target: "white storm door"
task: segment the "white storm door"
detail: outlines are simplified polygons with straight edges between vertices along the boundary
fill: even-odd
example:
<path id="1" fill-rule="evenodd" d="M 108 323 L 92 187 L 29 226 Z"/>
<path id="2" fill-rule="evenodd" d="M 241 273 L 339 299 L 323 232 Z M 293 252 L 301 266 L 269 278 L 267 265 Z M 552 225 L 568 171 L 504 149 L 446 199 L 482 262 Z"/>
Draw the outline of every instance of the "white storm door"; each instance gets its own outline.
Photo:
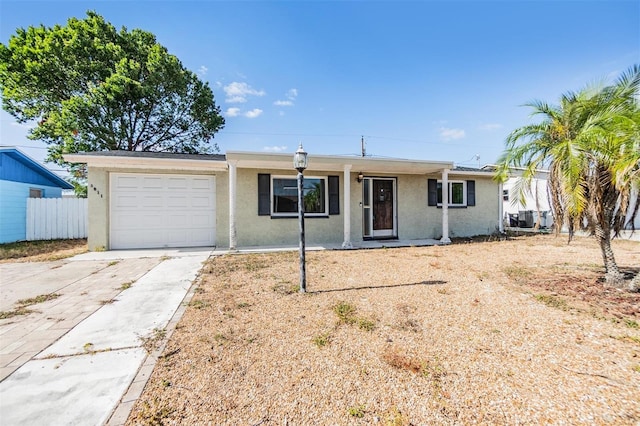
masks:
<path id="1" fill-rule="evenodd" d="M 363 181 L 363 236 L 371 238 L 380 238 L 397 237 L 396 190 L 396 178 L 370 178 L 366 177 Z"/>

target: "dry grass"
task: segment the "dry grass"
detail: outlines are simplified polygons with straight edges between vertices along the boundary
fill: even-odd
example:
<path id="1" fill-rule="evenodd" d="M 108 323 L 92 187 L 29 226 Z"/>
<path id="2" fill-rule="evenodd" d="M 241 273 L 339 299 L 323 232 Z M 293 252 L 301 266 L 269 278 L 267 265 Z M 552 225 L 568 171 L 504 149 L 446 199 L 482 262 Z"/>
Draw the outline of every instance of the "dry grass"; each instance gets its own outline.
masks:
<path id="1" fill-rule="evenodd" d="M 599 248 L 590 240 L 579 238 L 570 245 L 550 235 L 504 241 L 434 247 L 308 253 L 308 294 L 293 292 L 298 278 L 297 253 L 277 253 L 214 257 L 203 270 L 197 293 L 171 338 L 130 418 L 128 424 L 312 425 L 509 424 L 635 424 L 640 422 L 640 312 L 640 295 L 606 289 L 597 279 L 601 273 Z M 620 266 L 640 266 L 640 244 L 622 241 L 614 244 Z M 374 326 L 359 327 L 363 321 Z"/>
<path id="2" fill-rule="evenodd" d="M 16 303 L 19 307 L 24 307 L 33 305 L 46 302 L 47 301 L 56 299 L 61 295 L 56 293 L 51 293 L 49 294 L 44 294 L 36 296 L 31 298 L 18 300 Z"/>
<path id="3" fill-rule="evenodd" d="M 44 294 L 31 298 L 18 300 L 15 304 L 16 307 L 10 311 L 0 311 L 0 319 L 4 319 L 11 318 L 15 316 L 26 315 L 35 311 L 28 309 L 26 307 L 56 299 L 61 295 L 56 293 L 51 293 L 49 294 Z"/>
<path id="4" fill-rule="evenodd" d="M 15 262 L 39 262 L 59 260 L 83 253 L 88 251 L 87 243 L 87 239 L 76 239 L 72 240 L 55 240 L 29 241 L 0 244 L 0 263 Z"/>

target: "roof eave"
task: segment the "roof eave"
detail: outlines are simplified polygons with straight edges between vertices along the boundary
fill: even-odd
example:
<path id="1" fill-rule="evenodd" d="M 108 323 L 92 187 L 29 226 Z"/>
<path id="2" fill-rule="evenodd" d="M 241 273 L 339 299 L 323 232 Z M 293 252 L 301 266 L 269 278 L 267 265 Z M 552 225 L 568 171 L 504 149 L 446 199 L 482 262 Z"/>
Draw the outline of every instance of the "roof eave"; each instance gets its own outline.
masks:
<path id="1" fill-rule="evenodd" d="M 15 160 L 18 161 L 34 171 L 43 175 L 54 184 L 62 189 L 74 189 L 73 185 L 63 179 L 38 162 L 34 160 L 16 147 L 2 147 L 1 151 L 10 155 L 12 153 L 16 155 Z"/>
<path id="2" fill-rule="evenodd" d="M 350 165 L 352 172 L 377 173 L 418 174 L 427 174 L 440 172 L 445 169 L 453 168 L 453 162 L 412 160 L 403 159 L 339 156 L 319 155 L 309 154 L 307 171 L 344 171 L 345 167 Z M 236 151 L 229 151 L 225 154 L 228 162 L 235 162 L 237 167 L 244 168 L 286 170 L 293 170 L 293 154 L 269 153 L 260 153 Z"/>
<path id="3" fill-rule="evenodd" d="M 491 178 L 495 175 L 494 174 L 493 172 L 481 171 L 462 171 L 450 170 L 449 173 L 450 176 L 470 176 L 487 177 Z"/>
<path id="4" fill-rule="evenodd" d="M 176 170 L 217 171 L 227 171 L 227 161 L 171 158 L 157 158 L 143 157 L 121 156 L 104 156 L 97 154 L 67 154 L 63 155 L 64 160 L 71 163 L 82 163 L 86 164 L 90 167 L 102 168 L 127 169 L 149 169 L 160 168 Z"/>

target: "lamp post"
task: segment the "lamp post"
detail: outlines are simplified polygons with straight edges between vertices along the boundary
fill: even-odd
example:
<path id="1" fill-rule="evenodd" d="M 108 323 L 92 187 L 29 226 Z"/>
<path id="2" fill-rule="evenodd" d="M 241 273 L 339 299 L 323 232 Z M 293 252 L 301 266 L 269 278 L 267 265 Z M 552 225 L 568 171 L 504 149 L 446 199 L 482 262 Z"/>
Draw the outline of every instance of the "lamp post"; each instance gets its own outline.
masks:
<path id="1" fill-rule="evenodd" d="M 297 151 L 295 152 L 293 160 L 294 167 L 298 172 L 297 178 L 298 188 L 298 203 L 299 225 L 299 247 L 300 269 L 300 293 L 306 293 L 306 276 L 305 253 L 305 241 L 304 218 L 304 180 L 303 173 L 307 166 L 307 154 L 300 143 Z"/>

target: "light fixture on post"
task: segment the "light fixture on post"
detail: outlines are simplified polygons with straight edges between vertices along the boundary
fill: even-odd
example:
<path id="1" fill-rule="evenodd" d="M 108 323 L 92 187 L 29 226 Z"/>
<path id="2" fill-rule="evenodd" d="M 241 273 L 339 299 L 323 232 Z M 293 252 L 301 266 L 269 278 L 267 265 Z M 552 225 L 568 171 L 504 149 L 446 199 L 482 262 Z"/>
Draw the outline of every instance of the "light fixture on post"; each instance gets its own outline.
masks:
<path id="1" fill-rule="evenodd" d="M 359 172 L 357 176 L 357 179 L 356 179 L 358 183 L 361 183 L 364 177 L 362 172 Z"/>
<path id="2" fill-rule="evenodd" d="M 305 241 L 304 218 L 304 180 L 303 173 L 308 164 L 307 155 L 302 146 L 301 142 L 297 151 L 295 152 L 293 160 L 294 167 L 298 172 L 297 178 L 298 188 L 298 203 L 299 225 L 299 247 L 300 269 L 300 292 L 302 293 L 306 292 L 306 276 L 305 253 Z"/>

